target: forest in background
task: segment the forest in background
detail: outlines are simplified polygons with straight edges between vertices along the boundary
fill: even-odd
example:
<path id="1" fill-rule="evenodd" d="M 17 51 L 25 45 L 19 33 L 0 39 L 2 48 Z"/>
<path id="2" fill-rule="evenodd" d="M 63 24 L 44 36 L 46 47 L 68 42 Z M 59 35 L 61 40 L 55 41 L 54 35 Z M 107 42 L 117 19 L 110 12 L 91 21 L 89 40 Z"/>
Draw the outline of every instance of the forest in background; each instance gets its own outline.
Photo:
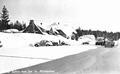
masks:
<path id="1" fill-rule="evenodd" d="M 98 37 L 102 37 L 107 38 L 111 40 L 118 40 L 120 37 L 120 32 L 110 32 L 97 30 L 93 30 L 89 29 L 91 30 L 87 30 L 81 29 L 79 26 L 76 30 L 75 28 L 76 33 L 74 32 L 72 32 L 71 37 L 72 40 L 75 40 L 73 39 L 78 40 L 79 37 L 85 35 L 93 35 L 97 38 Z M 12 23 L 14 22 L 10 22 L 8 11 L 6 7 L 4 6 L 3 5 L 2 13 L 0 13 L 1 14 L 0 17 L 0 31 L 10 29 L 16 29 L 20 31 L 24 30 L 25 28 L 26 30 L 26 24 L 27 23 L 23 22 L 22 23 L 17 20 L 15 21 L 17 22 Z"/>

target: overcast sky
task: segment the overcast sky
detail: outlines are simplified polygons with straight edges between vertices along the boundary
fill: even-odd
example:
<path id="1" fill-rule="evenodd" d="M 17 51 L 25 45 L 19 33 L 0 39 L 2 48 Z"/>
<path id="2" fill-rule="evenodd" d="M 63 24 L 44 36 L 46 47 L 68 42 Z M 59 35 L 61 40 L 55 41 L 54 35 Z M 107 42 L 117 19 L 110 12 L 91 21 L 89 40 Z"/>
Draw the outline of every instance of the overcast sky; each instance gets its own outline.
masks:
<path id="1" fill-rule="evenodd" d="M 85 29 L 95 29 L 111 31 L 120 31 L 120 0 L 0 0 L 0 9 L 2 9 L 3 5 L 7 5 L 6 6 L 8 10 L 10 15 L 10 19 L 13 20 L 18 20 L 29 21 L 31 19 L 35 19 L 33 20 L 40 21 L 40 19 L 43 23 L 46 22 L 50 24 L 53 22 L 59 22 L 63 24 L 63 23 L 65 24 L 76 25 L 80 26 Z"/>

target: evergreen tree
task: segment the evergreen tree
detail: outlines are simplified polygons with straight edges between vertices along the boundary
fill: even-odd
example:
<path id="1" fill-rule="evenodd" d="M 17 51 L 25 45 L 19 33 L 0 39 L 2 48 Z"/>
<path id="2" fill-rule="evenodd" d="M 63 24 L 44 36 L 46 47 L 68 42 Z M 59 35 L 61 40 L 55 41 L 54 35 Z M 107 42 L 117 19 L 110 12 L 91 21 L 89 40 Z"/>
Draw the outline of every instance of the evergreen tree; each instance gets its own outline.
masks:
<path id="1" fill-rule="evenodd" d="M 10 27 L 8 24 L 8 23 L 10 20 L 9 21 L 9 16 L 7 8 L 4 6 L 3 7 L 1 15 L 1 19 L 0 30 L 3 30 L 11 28 Z"/>
<path id="2" fill-rule="evenodd" d="M 22 31 L 22 24 L 18 21 L 17 20 L 14 24 L 14 29 L 16 29 L 20 31 L 21 29 Z"/>
<path id="3" fill-rule="evenodd" d="M 13 30 L 14 26 L 13 21 L 12 23 L 11 21 L 9 25 L 11 30 L 12 28 Z"/>

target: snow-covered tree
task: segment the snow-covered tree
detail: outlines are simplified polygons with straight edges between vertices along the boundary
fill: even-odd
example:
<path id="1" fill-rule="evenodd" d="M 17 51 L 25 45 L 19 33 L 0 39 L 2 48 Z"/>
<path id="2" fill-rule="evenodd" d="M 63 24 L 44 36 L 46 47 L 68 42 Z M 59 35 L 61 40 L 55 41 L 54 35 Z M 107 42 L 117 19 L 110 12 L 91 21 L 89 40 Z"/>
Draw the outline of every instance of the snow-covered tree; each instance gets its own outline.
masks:
<path id="1" fill-rule="evenodd" d="M 9 21 L 9 16 L 7 8 L 4 6 L 3 7 L 1 15 L 1 19 L 0 30 L 3 30 L 11 28 L 10 27 L 8 24 L 8 23 L 10 20 Z"/>
<path id="2" fill-rule="evenodd" d="M 12 23 L 11 21 L 9 25 L 11 30 L 12 28 L 13 30 L 14 26 L 13 21 Z"/>
<path id="3" fill-rule="evenodd" d="M 14 24 L 14 29 L 18 29 L 19 31 L 22 30 L 22 24 L 18 21 L 17 20 Z"/>

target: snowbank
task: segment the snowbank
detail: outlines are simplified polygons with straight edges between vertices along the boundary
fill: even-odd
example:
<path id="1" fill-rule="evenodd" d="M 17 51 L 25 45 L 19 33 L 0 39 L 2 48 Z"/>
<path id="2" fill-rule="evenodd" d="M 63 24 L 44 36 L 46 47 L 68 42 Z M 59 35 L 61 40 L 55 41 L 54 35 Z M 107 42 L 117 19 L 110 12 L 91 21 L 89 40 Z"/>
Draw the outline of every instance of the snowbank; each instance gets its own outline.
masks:
<path id="1" fill-rule="evenodd" d="M 31 43 L 32 44 L 35 44 L 33 43 L 40 42 L 42 40 L 47 40 L 57 42 L 58 42 L 60 41 L 58 40 L 63 41 L 68 44 L 72 46 L 77 46 L 81 45 L 81 42 L 85 42 L 86 40 L 89 41 L 94 42 L 94 40 L 92 40 L 86 37 L 81 39 L 78 41 L 73 40 L 69 39 L 67 39 L 59 35 L 58 36 L 50 35 L 45 35 L 30 33 L 0 33 L 0 40 L 2 43 L 4 48 L 16 48 L 25 47 L 29 47 Z"/>
<path id="2" fill-rule="evenodd" d="M 3 46 L 3 47 L 8 48 L 14 48 L 25 47 L 29 47 L 30 44 L 33 44 L 42 40 L 49 40 L 57 42 L 59 42 L 60 39 L 62 41 L 66 39 L 60 36 L 46 35 L 36 34 L 34 34 L 30 33 L 32 34 L 28 33 L 0 33 L 0 41 L 2 42 Z"/>
<path id="3" fill-rule="evenodd" d="M 87 42 L 91 45 L 95 45 L 96 42 L 95 37 L 94 35 L 85 35 L 81 36 L 78 40 L 80 44 L 85 43 L 83 42 Z"/>
<path id="4" fill-rule="evenodd" d="M 0 73 L 11 71 L 17 69 L 26 67 L 31 66 L 37 64 L 43 63 L 49 61 L 60 58 L 70 55 L 76 54 L 81 52 L 86 51 L 90 49 L 94 49 L 97 47 L 93 46 L 84 46 L 82 45 L 77 47 L 75 46 L 66 46 L 50 47 L 38 47 L 40 48 L 32 47 L 21 48 L 17 49 L 19 48 L 15 49 L 16 48 L 7 49 L 1 48 L 0 51 Z M 2 56 L 6 55 L 5 56 L 5 57 Z M 28 58 L 33 58 L 31 59 Z"/>
<path id="5" fill-rule="evenodd" d="M 62 58 L 62 57 L 75 54 L 85 51 L 89 49 L 94 49 L 97 47 L 93 46 L 89 46 L 79 45 L 78 47 L 77 42 L 77 41 L 68 40 L 60 36 L 44 35 L 37 34 L 21 33 L 0 33 L 0 40 L 2 43 L 3 47 L 1 48 L 0 49 L 0 73 L 6 72 L 17 69 L 26 67 L 31 66 L 36 64 L 45 62 L 50 61 L 54 59 Z M 33 43 L 33 44 L 40 41 L 40 40 L 44 40 L 43 39 L 47 40 L 58 41 L 60 40 L 63 41 L 70 43 L 72 43 L 70 44 L 74 46 L 59 46 L 55 47 L 57 46 L 49 47 L 30 47 L 29 45 Z"/>
<path id="6" fill-rule="evenodd" d="M 4 30 L 5 33 L 19 33 L 19 30 L 15 29 L 7 29 L 9 30 Z"/>
<path id="7" fill-rule="evenodd" d="M 17 70 L 15 70 L 19 72 L 19 73 L 15 73 L 17 74 L 21 74 L 20 73 L 20 71 L 32 71 L 32 74 L 40 74 L 39 70 L 47 71 L 53 71 L 53 73 L 52 74 L 115 74 L 120 74 L 120 50 L 117 48 L 96 48 L 98 49 L 91 50 L 84 52 L 82 52 L 82 53 L 69 56 L 55 60 L 41 64 L 39 64 L 29 67 Z M 50 74 L 52 73 L 50 72 L 48 72 L 47 74 Z M 40 73 L 46 74 L 46 73 L 43 72 Z M 22 73 L 25 74 L 27 73 Z M 35 72 L 36 71 L 38 72 Z"/>

